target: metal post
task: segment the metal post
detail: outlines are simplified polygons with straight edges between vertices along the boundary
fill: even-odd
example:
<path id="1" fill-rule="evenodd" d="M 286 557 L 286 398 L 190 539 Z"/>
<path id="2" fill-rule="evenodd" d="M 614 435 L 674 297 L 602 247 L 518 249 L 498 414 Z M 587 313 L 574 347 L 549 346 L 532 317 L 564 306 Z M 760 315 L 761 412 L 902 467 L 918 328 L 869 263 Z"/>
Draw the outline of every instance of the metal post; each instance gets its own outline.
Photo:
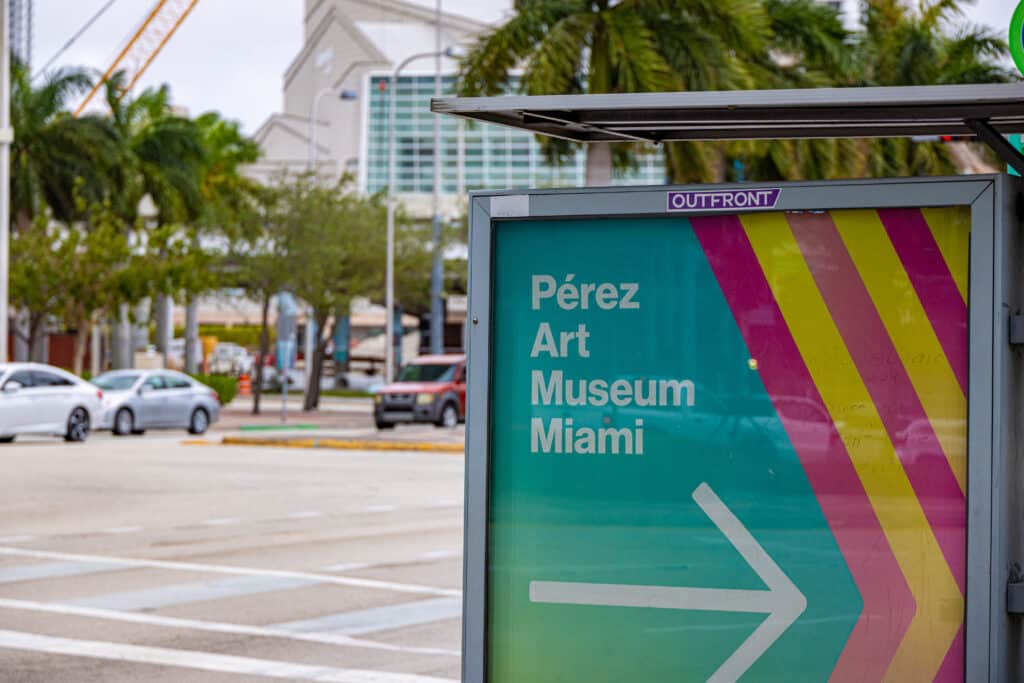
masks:
<path id="1" fill-rule="evenodd" d="M 433 131 L 433 255 L 431 285 L 430 351 L 434 354 L 444 353 L 444 326 L 442 297 L 443 283 L 442 221 L 440 213 L 441 173 L 440 156 L 442 152 L 440 138 L 441 125 L 440 116 L 435 113 Z M 437 0 L 436 8 L 435 43 L 435 63 L 434 96 L 441 97 L 441 38 L 442 0 Z"/>
<path id="2" fill-rule="evenodd" d="M 0 362 L 6 362 L 8 358 L 8 289 L 10 202 L 10 146 L 13 139 L 10 117 L 10 51 L 9 0 L 0 0 Z"/>
<path id="3" fill-rule="evenodd" d="M 319 330 L 315 330 L 314 313 L 314 308 L 310 305 L 307 309 L 307 318 L 304 337 L 305 379 L 303 391 L 303 406 L 305 407 L 308 397 L 313 388 L 312 386 L 313 378 L 312 374 L 313 366 L 313 357 L 316 347 L 314 343 L 314 333 L 319 334 Z"/>
<path id="4" fill-rule="evenodd" d="M 394 247 L 395 175 L 395 142 L 394 137 L 397 82 L 402 70 L 411 62 L 417 59 L 436 56 L 436 52 L 414 54 L 407 58 L 397 66 L 390 77 L 388 103 L 388 161 L 387 208 L 386 286 L 385 301 L 386 312 L 385 331 L 385 382 L 393 381 L 395 372 L 394 339 Z M 449 48 L 443 51 L 438 51 L 440 55 L 454 56 L 454 48 Z"/>
<path id="5" fill-rule="evenodd" d="M 394 131 L 397 81 L 403 62 L 394 72 L 390 80 L 388 90 L 388 160 L 387 207 L 386 242 L 386 282 L 385 305 L 386 312 L 385 325 L 385 383 L 391 383 L 394 378 L 394 351 L 393 346 L 394 304 L 394 218 L 395 150 Z"/>

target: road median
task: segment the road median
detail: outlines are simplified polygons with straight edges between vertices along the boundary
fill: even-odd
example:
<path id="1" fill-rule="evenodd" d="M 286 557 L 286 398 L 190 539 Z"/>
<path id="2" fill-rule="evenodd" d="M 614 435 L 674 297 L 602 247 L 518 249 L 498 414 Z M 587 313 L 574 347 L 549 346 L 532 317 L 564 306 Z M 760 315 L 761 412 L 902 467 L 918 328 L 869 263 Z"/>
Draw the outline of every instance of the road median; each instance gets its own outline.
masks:
<path id="1" fill-rule="evenodd" d="M 256 446 L 303 449 L 367 450 L 388 451 L 413 451 L 455 454 L 464 454 L 463 444 L 361 439 L 345 439 L 325 437 L 307 437 L 303 438 L 248 436 L 224 436 L 221 440 L 221 445 L 246 446 Z"/>

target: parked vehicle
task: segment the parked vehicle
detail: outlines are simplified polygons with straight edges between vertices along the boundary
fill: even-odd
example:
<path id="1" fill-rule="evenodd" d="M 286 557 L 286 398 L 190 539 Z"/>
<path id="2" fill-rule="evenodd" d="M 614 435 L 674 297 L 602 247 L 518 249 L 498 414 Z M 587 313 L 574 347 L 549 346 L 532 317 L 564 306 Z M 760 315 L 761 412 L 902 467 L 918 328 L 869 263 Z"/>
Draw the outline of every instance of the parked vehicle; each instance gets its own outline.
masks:
<path id="1" fill-rule="evenodd" d="M 183 428 L 194 434 L 202 434 L 219 419 L 220 401 L 216 391 L 184 374 L 169 370 L 120 370 L 104 373 L 92 382 L 103 391 L 102 408 L 96 429 L 109 429 L 116 435 L 141 434 L 150 428 Z"/>
<path id="2" fill-rule="evenodd" d="M 0 363 L 0 443 L 10 443 L 21 434 L 43 434 L 61 436 L 67 441 L 80 442 L 86 439 L 99 414 L 103 391 L 66 371 L 49 365 L 33 363 Z"/>
<path id="3" fill-rule="evenodd" d="M 465 356 L 461 354 L 420 356 L 402 368 L 395 382 L 376 388 L 374 399 L 374 416 L 377 429 L 392 428 L 396 423 L 431 422 L 439 426 L 452 428 L 464 420 L 466 392 L 465 375 Z"/>
<path id="4" fill-rule="evenodd" d="M 254 363 L 252 355 L 243 347 L 237 344 L 229 342 L 221 342 L 215 346 L 208 359 L 208 373 L 213 374 L 227 374 L 237 376 L 244 374 L 252 374 Z"/>
<path id="5" fill-rule="evenodd" d="M 171 342 L 166 355 L 166 359 L 167 367 L 181 370 L 185 369 L 185 338 L 174 338 Z M 197 343 L 193 351 L 193 357 L 196 367 L 201 367 L 203 359 L 202 347 L 201 343 Z"/>

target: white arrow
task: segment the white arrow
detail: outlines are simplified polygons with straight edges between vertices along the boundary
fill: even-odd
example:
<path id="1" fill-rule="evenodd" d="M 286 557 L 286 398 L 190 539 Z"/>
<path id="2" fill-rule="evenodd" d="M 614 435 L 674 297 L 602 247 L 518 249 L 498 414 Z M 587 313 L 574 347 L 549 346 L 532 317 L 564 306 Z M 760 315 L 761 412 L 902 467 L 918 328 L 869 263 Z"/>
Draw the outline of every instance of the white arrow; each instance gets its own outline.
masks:
<path id="1" fill-rule="evenodd" d="M 693 493 L 693 498 L 767 586 L 767 590 L 745 590 L 564 582 L 531 581 L 529 590 L 531 602 L 585 605 L 753 613 L 763 613 L 769 615 L 728 659 L 708 678 L 708 683 L 735 683 L 799 617 L 806 608 L 806 598 L 770 557 L 745 527 L 705 482 L 701 483 Z"/>

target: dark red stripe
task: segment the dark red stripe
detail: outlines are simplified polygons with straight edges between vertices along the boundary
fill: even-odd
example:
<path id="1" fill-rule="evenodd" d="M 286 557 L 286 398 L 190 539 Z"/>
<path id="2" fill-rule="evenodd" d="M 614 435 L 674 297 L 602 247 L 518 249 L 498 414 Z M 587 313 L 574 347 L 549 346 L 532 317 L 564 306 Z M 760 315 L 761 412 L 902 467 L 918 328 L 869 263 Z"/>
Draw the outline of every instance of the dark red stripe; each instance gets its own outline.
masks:
<path id="1" fill-rule="evenodd" d="M 965 396 L 968 389 L 967 365 L 968 361 L 967 307 L 946 262 L 920 209 L 880 209 L 878 213 L 889 237 L 908 275 L 950 365 Z"/>
<path id="2" fill-rule="evenodd" d="M 788 219 L 796 240 L 893 444 L 961 592 L 965 591 L 966 537 L 966 506 L 963 494 L 910 379 L 867 290 L 829 214 L 793 213 Z"/>
<path id="3" fill-rule="evenodd" d="M 915 614 L 916 604 L 852 463 L 777 304 L 759 262 L 737 216 L 690 218 L 696 233 L 753 358 L 757 359 L 760 377 L 775 406 L 863 600 L 863 609 L 832 674 L 832 681 L 881 681 Z M 822 419 L 819 423 L 790 418 L 793 403 L 807 402 Z M 822 432 L 828 434 L 823 445 Z"/>

